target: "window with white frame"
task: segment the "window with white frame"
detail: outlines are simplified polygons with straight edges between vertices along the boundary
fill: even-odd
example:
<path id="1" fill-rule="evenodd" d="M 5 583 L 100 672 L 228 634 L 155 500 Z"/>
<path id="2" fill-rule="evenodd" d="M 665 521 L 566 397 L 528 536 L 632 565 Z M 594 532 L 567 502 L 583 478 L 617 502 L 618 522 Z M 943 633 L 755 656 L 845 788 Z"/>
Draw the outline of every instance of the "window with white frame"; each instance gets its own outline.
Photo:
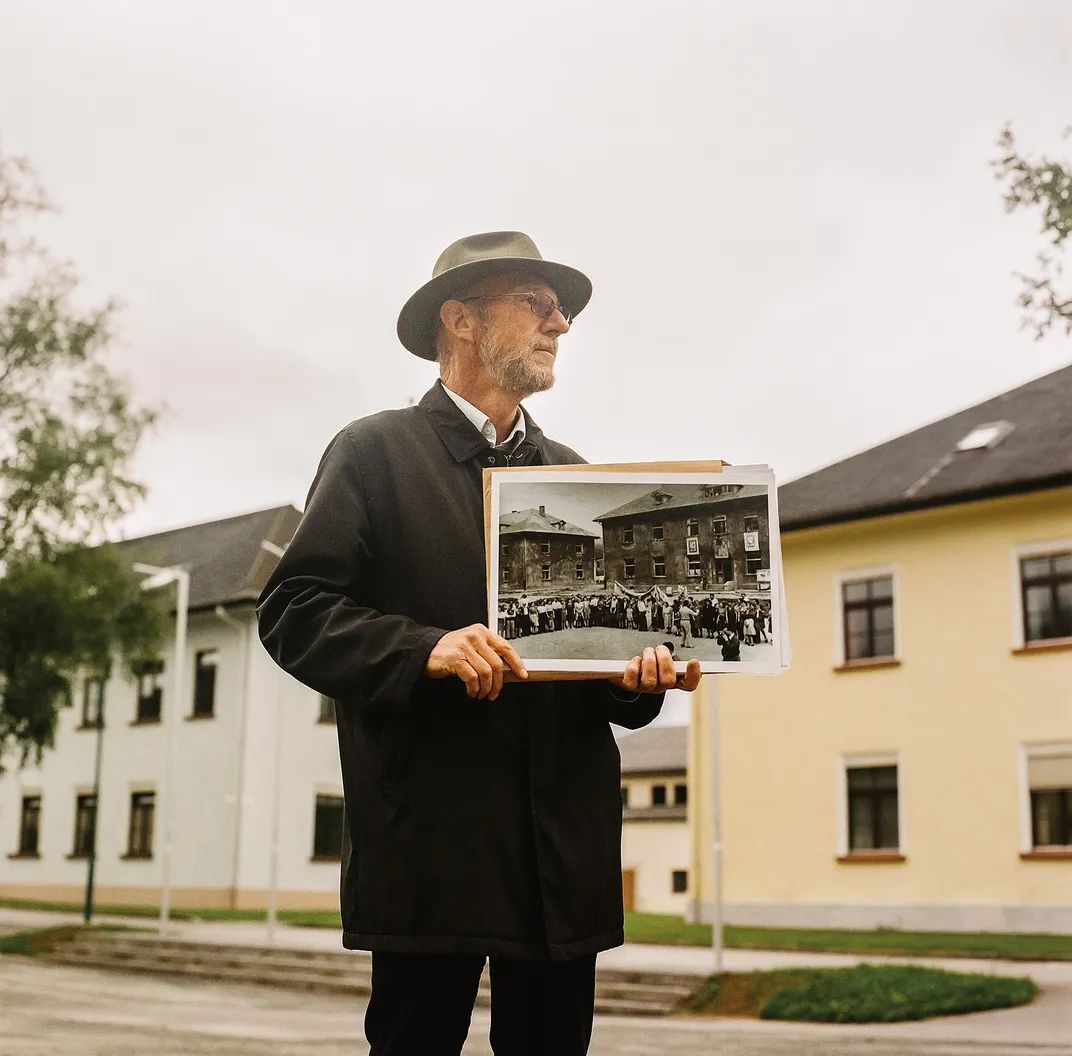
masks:
<path id="1" fill-rule="evenodd" d="M 1025 644 L 1072 637 L 1072 550 L 1057 552 L 1033 554 L 1019 557 L 1019 569 L 1023 639 Z"/>
<path id="2" fill-rule="evenodd" d="M 843 663 L 895 657 L 894 587 L 892 573 L 864 577 L 842 578 L 839 587 Z"/>
<path id="3" fill-rule="evenodd" d="M 841 853 L 850 855 L 880 852 L 900 853 L 902 848 L 901 809 L 899 782 L 899 767 L 896 759 L 843 759 L 843 778 L 844 792 L 843 815 L 845 825 Z"/>
<path id="4" fill-rule="evenodd" d="M 1072 848 L 1072 744 L 1057 746 L 1032 747 L 1025 750 L 1028 801 L 1030 821 L 1030 850 L 1067 850 Z"/>

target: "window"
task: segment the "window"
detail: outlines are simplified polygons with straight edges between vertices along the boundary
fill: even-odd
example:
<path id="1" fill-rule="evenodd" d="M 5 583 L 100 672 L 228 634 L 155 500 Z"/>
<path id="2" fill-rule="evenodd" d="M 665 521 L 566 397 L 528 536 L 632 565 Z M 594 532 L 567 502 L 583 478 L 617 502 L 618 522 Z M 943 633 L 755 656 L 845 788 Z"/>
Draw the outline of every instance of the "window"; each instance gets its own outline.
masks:
<path id="1" fill-rule="evenodd" d="M 74 838 L 72 853 L 72 857 L 87 857 L 93 850 L 96 804 L 96 797 L 90 793 L 76 796 L 76 804 Z"/>
<path id="2" fill-rule="evenodd" d="M 1020 565 L 1024 637 L 1026 643 L 1061 638 L 1072 637 L 1072 552 L 1021 558 Z"/>
<path id="3" fill-rule="evenodd" d="M 575 576 L 576 580 L 582 580 L 585 578 L 584 565 L 579 563 L 575 567 Z"/>
<path id="4" fill-rule="evenodd" d="M 758 532 L 760 529 L 760 519 L 758 515 L 746 515 L 743 519 L 743 532 Z"/>
<path id="5" fill-rule="evenodd" d="M 214 713 L 214 705 L 218 656 L 218 650 L 197 651 L 195 659 L 195 670 L 193 716 L 200 718 L 212 717 Z"/>
<path id="6" fill-rule="evenodd" d="M 672 873 L 672 882 L 671 887 L 672 893 L 678 894 L 687 892 L 688 888 L 688 874 L 686 870 L 674 870 Z"/>
<path id="7" fill-rule="evenodd" d="M 316 722 L 324 724 L 336 724 L 336 714 L 335 701 L 327 695 L 321 694 L 319 698 L 318 718 Z"/>
<path id="8" fill-rule="evenodd" d="M 540 542 L 540 551 L 541 555 L 545 556 L 549 556 L 551 551 L 550 540 L 545 540 Z"/>
<path id="9" fill-rule="evenodd" d="M 583 543 L 576 543 L 575 546 L 575 557 L 583 557 L 584 553 L 584 547 Z"/>
<path id="10" fill-rule="evenodd" d="M 624 561 L 624 577 L 627 579 L 635 579 L 635 560 L 630 560 Z"/>
<path id="11" fill-rule="evenodd" d="M 81 724 L 82 728 L 96 728 L 98 721 L 98 709 L 102 679 L 95 677 L 86 677 L 83 682 Z"/>
<path id="12" fill-rule="evenodd" d="M 1065 754 L 1032 755 L 1027 760 L 1030 801 L 1032 849 L 1065 848 L 1072 847 L 1072 748 Z"/>
<path id="13" fill-rule="evenodd" d="M 888 575 L 877 578 L 842 583 L 842 596 L 844 655 L 845 661 L 895 656 L 893 597 L 893 577 Z"/>
<path id="14" fill-rule="evenodd" d="M 504 557 L 508 557 L 508 544 L 504 542 L 501 545 L 500 552 L 500 556 Z"/>
<path id="15" fill-rule="evenodd" d="M 155 792 L 136 792 L 131 795 L 131 803 L 127 854 L 127 858 L 150 858 L 152 854 L 155 802 Z"/>
<path id="16" fill-rule="evenodd" d="M 664 538 L 664 528 L 663 524 L 653 524 L 651 530 L 652 541 L 662 541 Z"/>
<path id="17" fill-rule="evenodd" d="M 734 577 L 733 570 L 733 563 L 731 558 L 716 557 L 714 562 L 716 582 L 721 584 L 733 581 Z"/>
<path id="18" fill-rule="evenodd" d="M 727 517 L 724 515 L 717 515 L 712 517 L 712 527 L 713 533 L 717 536 L 721 536 L 727 534 Z"/>
<path id="19" fill-rule="evenodd" d="M 138 698 L 136 716 L 136 722 L 160 722 L 162 690 L 161 679 L 164 668 L 163 660 L 154 660 L 141 663 L 136 669 Z"/>
<path id="20" fill-rule="evenodd" d="M 746 553 L 745 558 L 745 574 L 751 576 L 755 576 L 760 569 L 764 567 L 762 556 L 758 554 L 752 554 Z"/>
<path id="21" fill-rule="evenodd" d="M 700 555 L 688 555 L 687 560 L 687 575 L 690 577 L 700 577 L 702 574 L 702 561 Z"/>
<path id="22" fill-rule="evenodd" d="M 621 804 L 623 808 L 629 807 L 629 790 L 628 786 L 621 786 Z"/>
<path id="23" fill-rule="evenodd" d="M 653 573 L 655 578 L 666 578 L 666 565 L 665 558 L 657 557 L 653 559 Z"/>
<path id="24" fill-rule="evenodd" d="M 674 805 L 679 806 L 687 805 L 687 784 L 676 784 L 674 787 Z"/>
<path id="25" fill-rule="evenodd" d="M 686 533 L 686 537 L 698 537 L 699 533 L 699 523 L 698 518 L 690 518 L 685 521 Z"/>
<path id="26" fill-rule="evenodd" d="M 900 848 L 898 789 L 898 765 L 856 766 L 847 768 L 848 814 L 848 852 L 884 850 L 896 851 Z"/>
<path id="27" fill-rule="evenodd" d="M 41 806 L 41 795 L 29 795 L 22 798 L 21 806 L 20 829 L 18 855 L 29 856 L 37 856 L 39 852 L 39 837 Z"/>
<path id="28" fill-rule="evenodd" d="M 504 584 L 509 583 L 511 574 L 511 569 L 507 566 L 502 566 L 501 571 L 501 579 Z"/>
<path id="29" fill-rule="evenodd" d="M 550 581 L 551 577 L 551 568 L 550 564 L 543 564 L 541 567 L 541 577 L 544 582 Z"/>
<path id="30" fill-rule="evenodd" d="M 622 542 L 623 546 L 630 547 L 634 545 L 634 528 L 631 526 L 623 526 L 622 531 Z"/>
<path id="31" fill-rule="evenodd" d="M 341 858 L 344 817 L 344 802 L 342 796 L 317 794 L 315 803 L 313 858 L 318 859 L 327 859 L 336 860 Z"/>
<path id="32" fill-rule="evenodd" d="M 653 785 L 651 791 L 651 800 L 652 806 L 665 806 L 667 801 L 666 796 L 667 790 L 665 785 L 660 784 L 658 785 Z"/>

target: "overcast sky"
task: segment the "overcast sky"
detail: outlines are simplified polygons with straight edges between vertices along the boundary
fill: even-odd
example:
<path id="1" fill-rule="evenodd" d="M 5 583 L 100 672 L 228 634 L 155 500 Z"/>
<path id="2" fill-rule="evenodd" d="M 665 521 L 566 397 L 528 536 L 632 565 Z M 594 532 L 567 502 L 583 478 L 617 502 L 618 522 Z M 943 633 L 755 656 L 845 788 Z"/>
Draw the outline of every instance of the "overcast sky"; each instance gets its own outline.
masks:
<path id="1" fill-rule="evenodd" d="M 87 298 L 116 294 L 125 302 L 115 359 L 144 401 L 171 408 L 138 457 L 151 496 L 121 529 L 130 535 L 293 501 L 300 506 L 324 445 L 349 420 L 421 397 L 435 368 L 403 351 L 393 333 L 398 310 L 451 240 L 475 231 L 516 227 L 532 235 L 544 254 L 587 271 L 596 294 L 561 346 L 558 386 L 528 404 L 545 432 L 596 461 L 714 458 L 771 465 L 786 480 L 1071 362 L 1072 342 L 1057 335 L 1037 344 L 1019 326 L 1013 269 L 1030 269 L 1040 244 L 1037 217 L 1006 216 L 989 165 L 999 129 L 1011 119 L 1025 149 L 1068 155 L 1061 133 L 1072 121 L 1072 5 L 1059 2 L 869 3 L 549 2 L 521 7 L 485 2 L 374 5 L 349 2 L 4 0 L 0 8 L 0 134 L 5 151 L 28 154 L 64 211 L 44 227 L 45 240 L 78 265 Z"/>

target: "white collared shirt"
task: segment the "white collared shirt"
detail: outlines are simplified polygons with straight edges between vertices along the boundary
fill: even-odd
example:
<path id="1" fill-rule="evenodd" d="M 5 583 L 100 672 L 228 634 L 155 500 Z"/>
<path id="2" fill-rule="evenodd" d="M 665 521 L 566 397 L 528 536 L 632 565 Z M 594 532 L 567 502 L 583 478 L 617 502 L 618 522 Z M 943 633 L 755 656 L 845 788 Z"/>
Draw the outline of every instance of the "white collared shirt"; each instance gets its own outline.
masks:
<path id="1" fill-rule="evenodd" d="M 496 428 L 488 416 L 482 411 L 451 390 L 444 383 L 443 388 L 446 393 L 485 438 L 490 446 L 496 446 Z M 524 414 L 519 408 L 517 417 L 509 434 L 504 443 L 509 443 L 517 436 L 519 444 L 526 436 L 526 423 Z"/>

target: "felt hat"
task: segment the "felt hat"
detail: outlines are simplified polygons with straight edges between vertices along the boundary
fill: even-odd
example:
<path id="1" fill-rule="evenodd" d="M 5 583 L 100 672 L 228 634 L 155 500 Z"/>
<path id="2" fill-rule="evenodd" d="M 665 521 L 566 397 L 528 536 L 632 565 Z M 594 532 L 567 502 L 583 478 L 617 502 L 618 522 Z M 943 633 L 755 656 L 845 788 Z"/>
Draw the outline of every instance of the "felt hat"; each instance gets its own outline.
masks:
<path id="1" fill-rule="evenodd" d="M 582 272 L 565 265 L 545 260 L 530 237 L 520 232 L 502 231 L 471 235 L 454 242 L 443 251 L 433 267 L 431 279 L 417 290 L 402 307 L 397 324 L 397 334 L 402 344 L 415 355 L 428 360 L 436 360 L 435 342 L 441 305 L 475 282 L 491 275 L 515 270 L 543 279 L 553 288 L 560 303 L 576 317 L 589 301 L 592 291 L 591 281 Z"/>

